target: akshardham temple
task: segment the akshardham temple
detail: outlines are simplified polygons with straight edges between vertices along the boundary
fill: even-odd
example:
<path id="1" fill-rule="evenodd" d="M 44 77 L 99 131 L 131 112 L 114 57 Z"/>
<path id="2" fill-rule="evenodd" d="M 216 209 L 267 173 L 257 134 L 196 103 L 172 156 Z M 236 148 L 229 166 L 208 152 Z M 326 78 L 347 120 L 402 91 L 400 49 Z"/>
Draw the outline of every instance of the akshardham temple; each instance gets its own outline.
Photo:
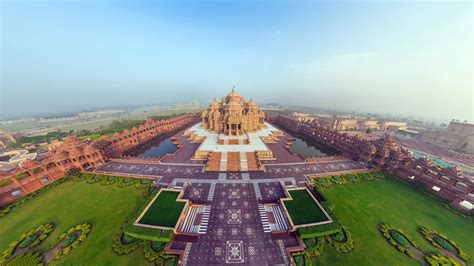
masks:
<path id="1" fill-rule="evenodd" d="M 246 132 L 256 131 L 265 127 L 264 120 L 265 115 L 263 111 L 260 110 L 255 102 L 251 101 L 247 101 L 236 92 L 234 86 L 231 92 L 227 94 L 227 96 L 223 97 L 220 102 L 214 99 L 206 110 L 202 112 L 201 119 L 202 117 L 202 127 L 210 130 L 223 133 L 227 135 L 242 135 Z"/>

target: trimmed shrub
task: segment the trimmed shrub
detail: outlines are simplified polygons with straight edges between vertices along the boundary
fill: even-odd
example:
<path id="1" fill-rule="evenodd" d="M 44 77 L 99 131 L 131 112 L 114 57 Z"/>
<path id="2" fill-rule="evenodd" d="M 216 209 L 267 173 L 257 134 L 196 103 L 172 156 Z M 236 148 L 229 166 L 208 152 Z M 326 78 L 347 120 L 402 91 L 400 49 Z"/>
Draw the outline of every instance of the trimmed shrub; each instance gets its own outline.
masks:
<path id="1" fill-rule="evenodd" d="M 300 237 L 301 239 L 314 238 L 321 237 L 334 234 L 340 232 L 342 229 L 341 225 L 336 221 L 335 220 L 331 223 L 314 226 L 299 228 L 297 229 L 297 233 Z M 333 217 L 335 216 L 330 216 Z"/>
<path id="2" fill-rule="evenodd" d="M 55 248 L 59 245 L 64 248 L 59 248 L 57 253 L 54 256 L 54 260 L 58 260 L 63 257 L 68 255 L 71 251 L 79 246 L 79 244 L 85 240 L 91 230 L 91 224 L 86 223 L 80 224 L 68 229 L 65 233 L 61 234 L 59 238 L 52 244 L 51 249 Z"/>
<path id="3" fill-rule="evenodd" d="M 415 258 L 413 251 L 409 249 L 412 248 L 417 248 L 417 245 L 400 230 L 395 228 L 389 224 L 381 224 L 379 228 L 382 234 L 390 244 L 394 246 L 396 249 L 412 258 Z"/>
<path id="4" fill-rule="evenodd" d="M 41 168 L 37 167 L 38 168 L 34 168 L 32 171 L 32 173 L 36 175 L 37 174 L 42 172 L 43 170 Z"/>
<path id="5" fill-rule="evenodd" d="M 447 236 L 443 235 L 436 231 L 432 229 L 426 227 L 422 227 L 420 231 L 424 238 L 428 241 L 435 247 L 441 249 L 447 250 L 466 262 L 470 260 L 470 258 L 466 252 L 458 246 L 456 242 L 452 240 L 450 240 Z"/>
<path id="6" fill-rule="evenodd" d="M 61 245 L 65 247 L 70 245 L 78 238 L 78 234 L 74 233 L 69 235 L 62 241 Z"/>
<path id="7" fill-rule="evenodd" d="M 426 262 L 431 266 L 461 266 L 461 264 L 459 263 L 454 259 L 450 257 L 448 257 L 439 253 L 433 253 L 435 254 L 431 254 L 424 257 Z"/>
<path id="8" fill-rule="evenodd" d="M 37 238 L 38 240 L 39 235 L 34 233 L 35 234 L 30 235 L 23 240 L 23 241 L 19 243 L 18 247 L 23 248 L 25 248 L 32 244 Z"/>
<path id="9" fill-rule="evenodd" d="M 304 256 L 298 255 L 297 256 L 293 256 L 293 258 L 295 262 L 296 265 L 299 266 L 304 266 L 305 264 L 304 260 Z"/>
<path id="10" fill-rule="evenodd" d="M 8 247 L 2 254 L 0 258 L 0 265 L 3 265 L 14 253 L 15 249 L 29 237 L 34 235 L 38 235 L 38 237 L 30 238 L 33 240 L 23 244 L 21 248 L 33 248 L 39 245 L 49 234 L 54 228 L 54 225 L 50 223 L 41 225 L 36 228 L 31 229 L 24 233 L 18 238 L 14 241 L 10 243 Z"/>
<path id="11" fill-rule="evenodd" d="M 161 254 L 161 252 L 156 252 L 152 247 L 152 242 L 150 241 L 145 241 L 143 246 L 143 250 L 145 258 L 149 261 L 155 261 Z"/>
<path id="12" fill-rule="evenodd" d="M 393 239 L 400 245 L 405 248 L 408 248 L 410 245 L 409 241 L 399 232 L 395 230 L 391 230 L 389 233 L 392 238 Z"/>
<path id="13" fill-rule="evenodd" d="M 0 187 L 4 187 L 8 186 L 11 182 L 9 179 L 1 179 L 0 182 Z"/>
<path id="14" fill-rule="evenodd" d="M 365 180 L 372 180 L 381 179 L 385 178 L 385 175 L 380 171 L 376 171 L 374 172 L 364 173 L 360 173 L 341 175 L 337 175 L 325 177 L 317 177 L 313 179 L 314 183 L 314 186 L 319 186 L 321 187 L 328 188 L 333 184 L 343 185 L 344 184 L 358 182 Z"/>
<path id="15" fill-rule="evenodd" d="M 326 240 L 330 246 L 334 248 L 339 252 L 343 253 L 347 253 L 353 250 L 354 246 L 352 235 L 347 229 L 347 228 L 343 226 L 343 230 L 334 234 L 330 235 L 326 237 Z"/>
<path id="16" fill-rule="evenodd" d="M 20 180 L 21 180 L 29 176 L 30 175 L 26 172 L 22 172 L 22 173 L 16 175 L 15 178 L 15 179 Z"/>
<path id="17" fill-rule="evenodd" d="M 38 253 L 33 252 L 31 253 L 27 253 L 17 256 L 10 261 L 7 265 L 10 266 L 29 266 L 40 265 L 44 265 L 42 261 L 43 259 L 42 255 Z"/>
<path id="18" fill-rule="evenodd" d="M 120 255 L 125 255 L 130 253 L 135 250 L 140 246 L 138 245 L 142 245 L 144 241 L 129 236 L 125 234 L 124 234 L 123 230 L 120 230 L 120 231 L 116 233 L 113 239 L 112 247 L 114 251 L 115 252 Z"/>

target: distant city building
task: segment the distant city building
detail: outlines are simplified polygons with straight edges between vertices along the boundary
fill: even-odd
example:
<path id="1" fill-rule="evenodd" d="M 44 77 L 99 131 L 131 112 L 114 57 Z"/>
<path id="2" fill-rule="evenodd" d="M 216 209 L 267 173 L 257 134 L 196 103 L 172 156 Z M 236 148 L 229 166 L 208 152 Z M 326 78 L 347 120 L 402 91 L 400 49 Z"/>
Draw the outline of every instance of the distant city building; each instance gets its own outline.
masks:
<path id="1" fill-rule="evenodd" d="M 196 109 L 200 108 L 200 102 L 196 100 L 195 100 L 193 101 L 192 101 L 184 103 L 179 103 L 175 104 L 175 108 L 180 109 Z"/>
<path id="2" fill-rule="evenodd" d="M 357 130 L 361 131 L 370 129 L 373 130 L 385 130 L 396 131 L 402 129 L 406 129 L 407 125 L 407 122 L 391 121 L 381 120 L 366 118 L 356 117 L 342 116 L 322 115 L 318 115 L 317 118 L 321 126 L 327 129 L 341 131 L 353 130 Z"/>
<path id="3" fill-rule="evenodd" d="M 317 121 L 317 118 L 313 115 L 307 113 L 297 112 L 292 112 L 291 115 L 293 118 L 299 121 L 304 122 L 310 122 Z"/>
<path id="4" fill-rule="evenodd" d="M 459 122 L 455 121 L 451 121 L 447 128 L 443 130 L 431 131 L 424 132 L 421 136 L 420 140 L 440 147 L 450 149 L 459 152 L 471 154 L 474 154 L 474 124 L 464 123 Z"/>

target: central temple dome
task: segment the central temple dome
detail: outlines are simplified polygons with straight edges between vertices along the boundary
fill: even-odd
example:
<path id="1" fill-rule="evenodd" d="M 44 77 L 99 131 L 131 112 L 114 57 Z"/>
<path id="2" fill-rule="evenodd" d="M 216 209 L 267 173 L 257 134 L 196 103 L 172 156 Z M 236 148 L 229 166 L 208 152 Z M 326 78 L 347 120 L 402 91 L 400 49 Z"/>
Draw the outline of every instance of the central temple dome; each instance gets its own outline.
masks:
<path id="1" fill-rule="evenodd" d="M 231 91 L 226 96 L 222 98 L 221 102 L 217 102 L 216 100 L 212 101 L 208 108 L 201 113 L 202 123 L 202 127 L 210 130 L 223 133 L 227 135 L 241 135 L 248 131 L 250 132 L 259 130 L 265 127 L 264 122 L 265 115 L 263 111 L 261 111 L 255 103 L 251 101 L 247 101 L 236 92 L 234 86 Z"/>

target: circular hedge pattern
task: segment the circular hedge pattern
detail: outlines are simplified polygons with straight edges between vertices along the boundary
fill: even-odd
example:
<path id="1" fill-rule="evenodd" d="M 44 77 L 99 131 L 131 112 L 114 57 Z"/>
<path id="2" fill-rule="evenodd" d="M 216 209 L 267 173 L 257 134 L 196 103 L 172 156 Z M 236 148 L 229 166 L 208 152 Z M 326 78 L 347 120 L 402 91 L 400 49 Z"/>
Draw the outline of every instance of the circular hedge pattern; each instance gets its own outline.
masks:
<path id="1" fill-rule="evenodd" d="M 57 260 L 63 257 L 68 255 L 73 249 L 77 248 L 79 244 L 85 240 L 91 230 L 91 224 L 86 223 L 80 224 L 67 230 L 65 233 L 61 234 L 59 238 L 52 244 L 51 249 L 53 250 L 59 246 L 57 253 L 54 255 L 54 259 Z"/>
<path id="2" fill-rule="evenodd" d="M 334 248 L 339 252 L 343 253 L 347 253 L 353 250 L 354 246 L 352 235 L 347 229 L 344 225 L 341 231 L 326 237 L 326 240 L 330 246 Z"/>
<path id="3" fill-rule="evenodd" d="M 395 228 L 389 224 L 381 224 L 379 228 L 382 234 L 387 240 L 391 244 L 401 252 L 411 257 L 412 258 L 416 259 L 415 257 L 414 250 L 417 250 L 417 245 L 409 238 L 407 236 L 402 230 Z"/>
<path id="4" fill-rule="evenodd" d="M 39 226 L 36 228 L 31 229 L 24 233 L 18 238 L 15 241 L 11 242 L 7 249 L 3 252 L 0 258 L 0 265 L 4 264 L 14 255 L 17 248 L 25 249 L 26 248 L 30 249 L 35 247 L 39 245 L 49 234 L 54 228 L 54 226 L 52 223 L 48 223 Z"/>
<path id="5" fill-rule="evenodd" d="M 422 227 L 421 232 L 425 239 L 431 243 L 434 247 L 441 249 L 443 249 L 451 253 L 459 258 L 464 261 L 468 261 L 471 259 L 470 258 L 464 250 L 459 247 L 455 241 L 449 239 L 447 236 L 443 235 L 436 231 L 432 229 L 426 227 Z"/>

